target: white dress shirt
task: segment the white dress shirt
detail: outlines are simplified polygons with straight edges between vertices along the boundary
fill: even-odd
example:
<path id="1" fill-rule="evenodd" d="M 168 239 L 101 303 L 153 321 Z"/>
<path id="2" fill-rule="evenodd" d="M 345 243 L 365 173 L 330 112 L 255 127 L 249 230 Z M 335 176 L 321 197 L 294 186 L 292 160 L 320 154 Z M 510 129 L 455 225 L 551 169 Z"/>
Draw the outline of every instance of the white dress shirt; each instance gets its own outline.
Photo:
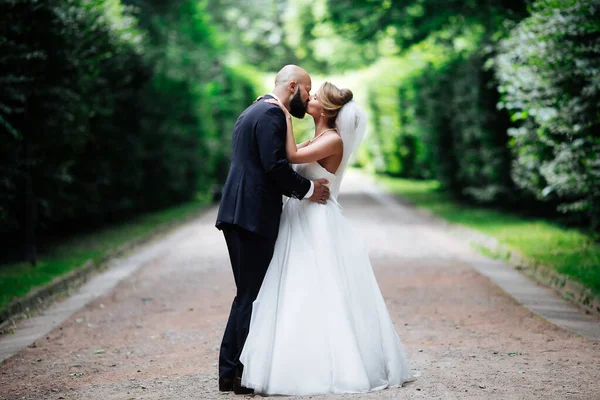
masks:
<path id="1" fill-rule="evenodd" d="M 314 191 L 314 182 L 312 181 L 310 181 L 310 187 L 308 191 L 303 198 L 303 200 L 306 199 L 308 199 L 313 195 Z M 275 94 L 271 93 L 267 93 L 267 95 L 269 95 L 276 99 L 276 100 L 281 101 Z"/>

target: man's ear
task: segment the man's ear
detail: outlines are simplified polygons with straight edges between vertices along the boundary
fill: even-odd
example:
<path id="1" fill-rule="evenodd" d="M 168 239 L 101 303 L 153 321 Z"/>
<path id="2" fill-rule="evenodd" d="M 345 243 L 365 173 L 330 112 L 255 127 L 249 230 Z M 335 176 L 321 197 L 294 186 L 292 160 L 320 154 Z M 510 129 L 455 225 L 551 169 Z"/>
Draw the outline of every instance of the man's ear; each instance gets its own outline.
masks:
<path id="1" fill-rule="evenodd" d="M 292 93 L 295 93 L 297 87 L 297 83 L 295 81 L 291 81 L 289 84 L 289 88 Z"/>

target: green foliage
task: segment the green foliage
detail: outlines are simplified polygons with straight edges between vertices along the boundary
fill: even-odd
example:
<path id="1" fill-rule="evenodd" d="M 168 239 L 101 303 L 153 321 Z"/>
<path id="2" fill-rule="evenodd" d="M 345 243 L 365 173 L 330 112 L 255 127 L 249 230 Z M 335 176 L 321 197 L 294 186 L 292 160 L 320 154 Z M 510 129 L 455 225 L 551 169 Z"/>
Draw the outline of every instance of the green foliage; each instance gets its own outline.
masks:
<path id="1" fill-rule="evenodd" d="M 518 23 L 525 15 L 525 2 L 440 1 L 436 0 L 383 0 L 379 1 L 328 1 L 330 16 L 339 32 L 361 41 L 381 41 L 391 37 L 404 53 L 373 65 L 368 72 L 372 133 L 361 163 L 372 163 L 377 171 L 404 177 L 436 177 L 454 196 L 485 203 L 516 207 L 534 214 L 555 215 L 557 210 L 597 231 L 600 227 L 600 145 L 597 134 L 599 122 L 600 30 L 597 1 L 561 1 L 539 0 L 531 8 L 531 16 Z"/>
<path id="2" fill-rule="evenodd" d="M 333 24 L 329 19 L 326 0 L 298 0 L 294 1 L 268 0 L 206 0 L 206 10 L 217 30 L 220 42 L 227 53 L 227 58 L 230 62 L 249 64 L 262 71 L 278 71 L 284 64 L 296 64 L 302 66 L 312 74 L 332 74 L 363 67 L 375 61 L 381 53 L 377 43 L 362 43 L 338 34 Z"/>
<path id="3" fill-rule="evenodd" d="M 396 176 L 423 178 L 437 177 L 455 196 L 487 203 L 504 203 L 516 200 L 510 175 L 510 152 L 507 147 L 509 120 L 507 113 L 496 109 L 498 97 L 493 71 L 483 66 L 493 55 L 492 36 L 501 31 L 503 21 L 516 17 L 523 12 L 524 4 L 513 2 L 512 6 L 474 1 L 469 2 L 425 0 L 407 1 L 357 2 L 329 2 L 331 17 L 341 31 L 360 40 L 373 40 L 378 37 L 392 37 L 399 47 L 408 48 L 399 56 L 391 57 L 374 65 L 367 74 L 369 87 L 371 116 L 373 121 L 369 143 L 370 155 L 377 171 Z"/>
<path id="4" fill-rule="evenodd" d="M 255 70 L 272 71 L 287 63 L 300 63 L 312 73 L 315 88 L 319 71 L 339 86 L 350 88 L 370 113 L 369 134 L 357 157 L 358 163 L 395 177 L 436 178 L 453 196 L 486 204 L 512 205 L 538 213 L 558 209 L 576 221 L 600 230 L 600 145 L 598 133 L 600 116 L 600 12 L 596 0 L 537 0 L 524 21 L 528 1 L 438 0 L 314 0 L 285 1 L 181 0 L 0 0 L 0 139 L 0 234 L 9 246 L 26 236 L 30 245 L 34 227 L 45 234 L 76 230 L 73 223 L 87 227 L 185 201 L 225 178 L 231 150 L 231 133 L 237 114 L 255 99 L 261 78 Z M 299 134 L 309 128 L 311 120 L 297 124 Z M 334 71 L 347 74 L 336 79 Z"/>
<path id="5" fill-rule="evenodd" d="M 506 133 L 509 123 L 508 115 L 495 109 L 498 97 L 492 72 L 485 69 L 484 64 L 490 56 L 479 50 L 482 33 L 476 29 L 472 32 L 465 31 L 465 36 L 455 38 L 455 43 L 451 46 L 440 44 L 432 38 L 414 46 L 400 57 L 390 58 L 373 66 L 366 75 L 370 93 L 369 106 L 371 113 L 371 135 L 368 144 L 376 170 L 394 176 L 421 178 L 437 177 L 455 196 L 469 198 L 482 202 L 504 202 L 511 199 L 512 183 L 510 177 L 510 153 L 506 145 L 508 137 Z"/>
<path id="6" fill-rule="evenodd" d="M 378 1 L 328 1 L 330 17 L 339 32 L 361 41 L 380 41 L 390 37 L 404 51 L 401 55 L 375 65 L 369 91 L 374 131 L 367 155 L 378 171 L 406 177 L 435 177 L 455 196 L 504 206 L 508 205 L 537 214 L 566 214 L 569 220 L 588 226 L 597 232 L 600 228 L 600 143 L 598 133 L 600 121 L 600 31 L 598 2 L 593 0 L 577 1 L 538 0 L 530 8 L 531 16 L 525 14 L 526 1 L 512 2 L 419 0 L 382 0 Z"/>
<path id="7" fill-rule="evenodd" d="M 505 0 L 499 1 L 475 0 L 328 0 L 328 6 L 331 19 L 336 25 L 340 33 L 361 41 L 368 41 L 385 36 L 391 37 L 400 48 L 406 49 L 425 40 L 433 34 L 437 34 L 438 39 L 446 42 L 469 31 L 473 25 L 482 25 L 490 32 L 494 32 L 501 27 L 507 18 L 518 19 L 525 13 L 526 2 L 522 0 Z"/>
<path id="8" fill-rule="evenodd" d="M 298 64 L 299 60 L 286 40 L 287 33 L 284 26 L 284 13 L 286 6 L 286 2 L 267 0 L 252 0 L 248 1 L 228 0 L 207 0 L 206 9 L 218 31 L 225 47 L 230 50 L 228 56 L 236 63 L 240 62 L 250 64 L 261 70 L 276 71 L 286 64 L 293 63 Z"/>
<path id="9" fill-rule="evenodd" d="M 27 245 L 32 246 L 34 228 L 46 235 L 76 231 L 145 211 L 173 205 L 192 198 L 222 176 L 223 165 L 227 163 L 228 137 L 236 117 L 255 97 L 252 81 L 225 64 L 221 58 L 223 53 L 203 4 L 192 0 L 162 1 L 132 1 L 124 7 L 119 0 L 0 0 L 0 12 L 3 16 L 0 38 L 0 80 L 3 84 L 0 93 L 0 231 L 8 247 L 21 242 L 27 231 Z"/>
<path id="10" fill-rule="evenodd" d="M 96 169 L 95 161 L 102 161 L 104 153 L 94 153 L 97 159 L 84 160 L 86 151 L 97 137 L 115 137 L 123 133 L 115 127 L 125 128 L 117 121 L 132 110 L 132 97 L 139 86 L 144 69 L 141 53 L 141 39 L 132 19 L 123 14 L 117 1 L 106 2 L 79 0 L 38 2 L 33 0 L 19 1 L 3 0 L 0 4 L 3 25 L 0 51 L 7 56 L 0 59 L 3 83 L 0 109 L 7 131 L 17 132 L 19 140 L 14 134 L 1 142 L 3 195 L 0 201 L 2 223 L 0 231 L 10 231 L 22 227 L 26 211 L 21 206 L 34 195 L 38 222 L 43 226 L 54 221 L 73 217 L 89 197 L 93 203 L 98 203 L 96 187 L 101 186 L 106 176 Z M 77 174 L 94 169 L 91 181 L 81 183 Z M 127 171 L 118 164 L 114 169 Z M 73 198 L 74 191 L 79 201 Z"/>
<path id="11" fill-rule="evenodd" d="M 329 75 L 359 69 L 376 61 L 378 57 L 386 53 L 386 49 L 377 42 L 361 42 L 337 33 L 334 24 L 330 21 L 327 7 L 326 0 L 296 0 L 298 1 L 288 1 L 285 14 L 285 22 L 286 42 L 293 48 L 299 64 L 312 73 L 317 73 Z"/>
<path id="12" fill-rule="evenodd" d="M 490 57 L 477 51 L 471 54 L 459 54 L 451 61 L 443 65 L 439 69 L 427 68 L 419 79 L 418 118 L 424 127 L 424 139 L 432 153 L 432 166 L 438 179 L 457 197 L 466 197 L 484 203 L 514 201 L 513 185 L 510 176 L 510 153 L 507 148 L 509 120 L 508 115 L 495 109 L 498 97 L 492 72 L 485 69 L 484 64 Z"/>
<path id="13" fill-rule="evenodd" d="M 367 138 L 365 146 L 368 150 L 368 158 L 371 158 L 376 171 L 385 173 L 394 176 L 430 178 L 432 173 L 427 160 L 429 156 L 424 145 L 422 127 L 416 119 L 416 100 L 418 96 L 418 89 L 416 78 L 421 68 L 429 63 L 436 63 L 440 60 L 422 48 L 416 48 L 404 57 L 387 59 L 373 66 L 365 75 L 365 83 L 368 87 L 368 108 L 370 112 L 370 134 Z"/>
<path id="14" fill-rule="evenodd" d="M 515 27 L 508 38 L 500 43 L 501 52 L 495 61 L 503 99 L 501 106 L 509 111 L 516 125 L 509 130 L 514 161 L 512 174 L 516 184 L 543 202 L 559 203 L 559 210 L 589 223 L 593 229 L 600 230 L 600 111 L 600 9 L 596 0 L 570 0 L 566 1 L 540 0 L 533 5 L 531 16 Z"/>

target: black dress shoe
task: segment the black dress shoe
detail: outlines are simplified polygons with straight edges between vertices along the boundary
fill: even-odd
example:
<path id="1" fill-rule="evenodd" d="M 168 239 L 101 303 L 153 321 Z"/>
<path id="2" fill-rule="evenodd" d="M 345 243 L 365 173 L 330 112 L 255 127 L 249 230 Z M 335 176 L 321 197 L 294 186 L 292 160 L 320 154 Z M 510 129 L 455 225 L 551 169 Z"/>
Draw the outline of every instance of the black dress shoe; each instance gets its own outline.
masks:
<path id="1" fill-rule="evenodd" d="M 233 381 L 233 392 L 236 394 L 252 394 L 254 393 L 254 389 L 249 388 L 242 386 L 240 377 L 235 377 Z"/>
<path id="2" fill-rule="evenodd" d="M 233 391 L 233 378 L 219 378 L 219 391 L 223 392 L 232 391 Z"/>

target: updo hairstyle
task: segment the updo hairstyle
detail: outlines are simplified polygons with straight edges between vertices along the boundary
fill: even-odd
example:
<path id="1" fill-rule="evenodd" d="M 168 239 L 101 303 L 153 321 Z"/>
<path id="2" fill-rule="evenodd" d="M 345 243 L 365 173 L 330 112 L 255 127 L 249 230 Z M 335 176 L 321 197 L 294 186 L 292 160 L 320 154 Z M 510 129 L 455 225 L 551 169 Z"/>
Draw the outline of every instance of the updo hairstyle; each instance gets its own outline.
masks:
<path id="1" fill-rule="evenodd" d="M 340 89 L 331 83 L 326 81 L 318 90 L 317 95 L 325 117 L 327 120 L 327 124 L 329 128 L 334 128 L 336 119 L 340 109 L 347 103 L 353 99 L 353 92 L 349 89 Z"/>

